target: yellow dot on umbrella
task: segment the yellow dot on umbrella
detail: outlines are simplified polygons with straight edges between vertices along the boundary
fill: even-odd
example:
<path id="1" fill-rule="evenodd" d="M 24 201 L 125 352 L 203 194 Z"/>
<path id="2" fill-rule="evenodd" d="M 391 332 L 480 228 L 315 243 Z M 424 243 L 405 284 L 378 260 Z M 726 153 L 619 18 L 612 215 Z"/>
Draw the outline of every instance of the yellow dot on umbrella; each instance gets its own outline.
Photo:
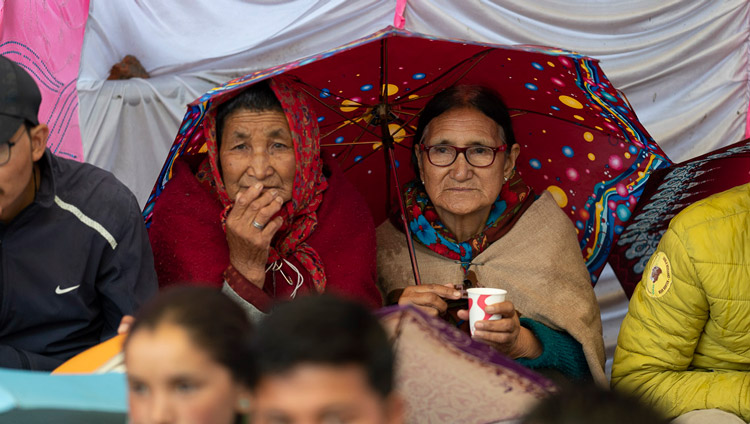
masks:
<path id="1" fill-rule="evenodd" d="M 347 99 L 346 99 L 342 101 L 340 109 L 343 112 L 350 112 L 356 110 L 361 104 L 357 102 Z"/>
<path id="2" fill-rule="evenodd" d="M 553 185 L 546 188 L 550 192 L 557 203 L 561 208 L 565 207 L 568 203 L 568 199 L 566 193 L 562 189 L 558 187 Z"/>
<path id="3" fill-rule="evenodd" d="M 578 115 L 573 115 L 574 118 L 578 120 L 582 121 L 585 119 L 582 116 Z"/>
<path id="4" fill-rule="evenodd" d="M 551 163 L 552 162 L 551 158 L 548 158 L 548 162 Z"/>
<path id="5" fill-rule="evenodd" d="M 546 130 L 542 130 L 542 133 L 546 133 Z"/>
<path id="6" fill-rule="evenodd" d="M 592 142 L 594 138 L 593 134 L 587 131 L 583 135 L 584 140 L 588 142 Z"/>
<path id="7" fill-rule="evenodd" d="M 419 96 L 415 94 L 411 94 L 413 95 L 409 95 L 408 98 L 408 99 L 412 100 L 410 99 L 417 99 Z"/>
<path id="8" fill-rule="evenodd" d="M 596 158 L 594 154 L 593 153 L 589 153 L 587 156 L 590 161 L 594 161 Z"/>
<path id="9" fill-rule="evenodd" d="M 389 124 L 389 130 L 394 139 L 395 142 L 401 142 L 406 136 L 406 132 L 404 128 L 401 128 L 400 124 L 395 124 L 391 123 L 393 124 Z"/>
<path id="10" fill-rule="evenodd" d="M 595 126 L 596 129 L 600 131 L 604 131 L 602 130 L 604 129 L 599 126 Z"/>
<path id="11" fill-rule="evenodd" d="M 591 247 L 587 248 L 587 255 L 590 256 L 593 252 L 593 248 L 589 248 Z"/>
<path id="12" fill-rule="evenodd" d="M 559 100 L 565 105 L 575 109 L 582 109 L 583 105 L 577 100 L 569 96 L 565 95 L 561 95 L 560 97 L 559 95 Z"/>
<path id="13" fill-rule="evenodd" d="M 393 84 L 387 84 L 387 91 L 385 85 L 384 87 L 385 92 L 386 90 L 387 96 L 391 96 L 397 93 L 399 90 L 398 86 L 397 86 Z"/>
<path id="14" fill-rule="evenodd" d="M 506 59 L 509 61 L 511 61 L 511 58 L 509 57 Z"/>
<path id="15" fill-rule="evenodd" d="M 551 67 L 555 67 L 555 64 L 552 62 L 549 61 L 548 60 L 547 65 Z"/>
<path id="16" fill-rule="evenodd" d="M 625 151 L 624 156 L 626 159 L 630 159 L 631 158 L 631 154 L 628 152 L 626 152 Z"/>

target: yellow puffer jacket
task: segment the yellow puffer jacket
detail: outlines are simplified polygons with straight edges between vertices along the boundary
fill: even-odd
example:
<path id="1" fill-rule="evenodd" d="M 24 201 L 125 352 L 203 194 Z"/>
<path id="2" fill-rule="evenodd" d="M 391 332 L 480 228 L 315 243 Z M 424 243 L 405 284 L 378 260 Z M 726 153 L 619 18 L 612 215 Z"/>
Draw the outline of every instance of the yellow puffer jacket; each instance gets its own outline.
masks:
<path id="1" fill-rule="evenodd" d="M 745 421 L 750 421 L 750 184 L 746 184 L 699 201 L 684 210 L 673 219 L 648 264 L 630 302 L 628 313 L 620 330 L 612 372 L 612 387 L 620 391 L 634 394 L 671 417 L 696 409 L 717 408 L 738 415 Z"/>

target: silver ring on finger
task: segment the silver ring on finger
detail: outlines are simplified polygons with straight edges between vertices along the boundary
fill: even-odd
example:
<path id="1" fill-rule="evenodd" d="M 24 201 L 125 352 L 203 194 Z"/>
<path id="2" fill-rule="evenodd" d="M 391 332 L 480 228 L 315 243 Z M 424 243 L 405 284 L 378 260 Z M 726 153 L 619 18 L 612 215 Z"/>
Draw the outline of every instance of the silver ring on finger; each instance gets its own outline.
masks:
<path id="1" fill-rule="evenodd" d="M 252 226 L 260 230 L 262 230 L 266 227 L 264 226 L 266 225 L 258 223 L 257 221 L 253 220 L 252 222 Z"/>

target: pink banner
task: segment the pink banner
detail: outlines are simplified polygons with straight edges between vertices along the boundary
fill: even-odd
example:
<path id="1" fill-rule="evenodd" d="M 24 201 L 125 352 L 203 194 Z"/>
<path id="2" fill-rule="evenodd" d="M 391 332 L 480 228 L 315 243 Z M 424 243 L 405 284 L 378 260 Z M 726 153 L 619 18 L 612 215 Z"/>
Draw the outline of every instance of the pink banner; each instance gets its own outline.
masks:
<path id="1" fill-rule="evenodd" d="M 82 44 L 89 7 L 89 0 L 25 0 L 0 2 L 0 54 L 16 62 L 23 67 L 34 77 L 41 91 L 42 99 L 39 116 L 40 122 L 46 122 L 50 129 L 50 135 L 47 143 L 52 152 L 60 156 L 83 161 L 83 155 L 78 116 L 78 101 L 76 83 L 78 76 Z"/>

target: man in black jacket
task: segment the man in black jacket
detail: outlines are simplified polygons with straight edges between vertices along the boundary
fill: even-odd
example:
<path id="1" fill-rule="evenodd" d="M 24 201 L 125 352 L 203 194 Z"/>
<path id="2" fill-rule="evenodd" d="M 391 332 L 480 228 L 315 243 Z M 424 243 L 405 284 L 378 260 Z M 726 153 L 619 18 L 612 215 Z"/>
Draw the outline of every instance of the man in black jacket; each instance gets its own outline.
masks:
<path id="1" fill-rule="evenodd" d="M 90 165 L 56 157 L 45 147 L 49 128 L 37 119 L 41 95 L 33 79 L 20 66 L 0 55 L 0 367 L 51 370 L 72 356 L 115 335 L 122 316 L 131 314 L 148 298 L 157 292 L 157 283 L 150 246 L 137 202 L 132 193 L 110 173 Z"/>

